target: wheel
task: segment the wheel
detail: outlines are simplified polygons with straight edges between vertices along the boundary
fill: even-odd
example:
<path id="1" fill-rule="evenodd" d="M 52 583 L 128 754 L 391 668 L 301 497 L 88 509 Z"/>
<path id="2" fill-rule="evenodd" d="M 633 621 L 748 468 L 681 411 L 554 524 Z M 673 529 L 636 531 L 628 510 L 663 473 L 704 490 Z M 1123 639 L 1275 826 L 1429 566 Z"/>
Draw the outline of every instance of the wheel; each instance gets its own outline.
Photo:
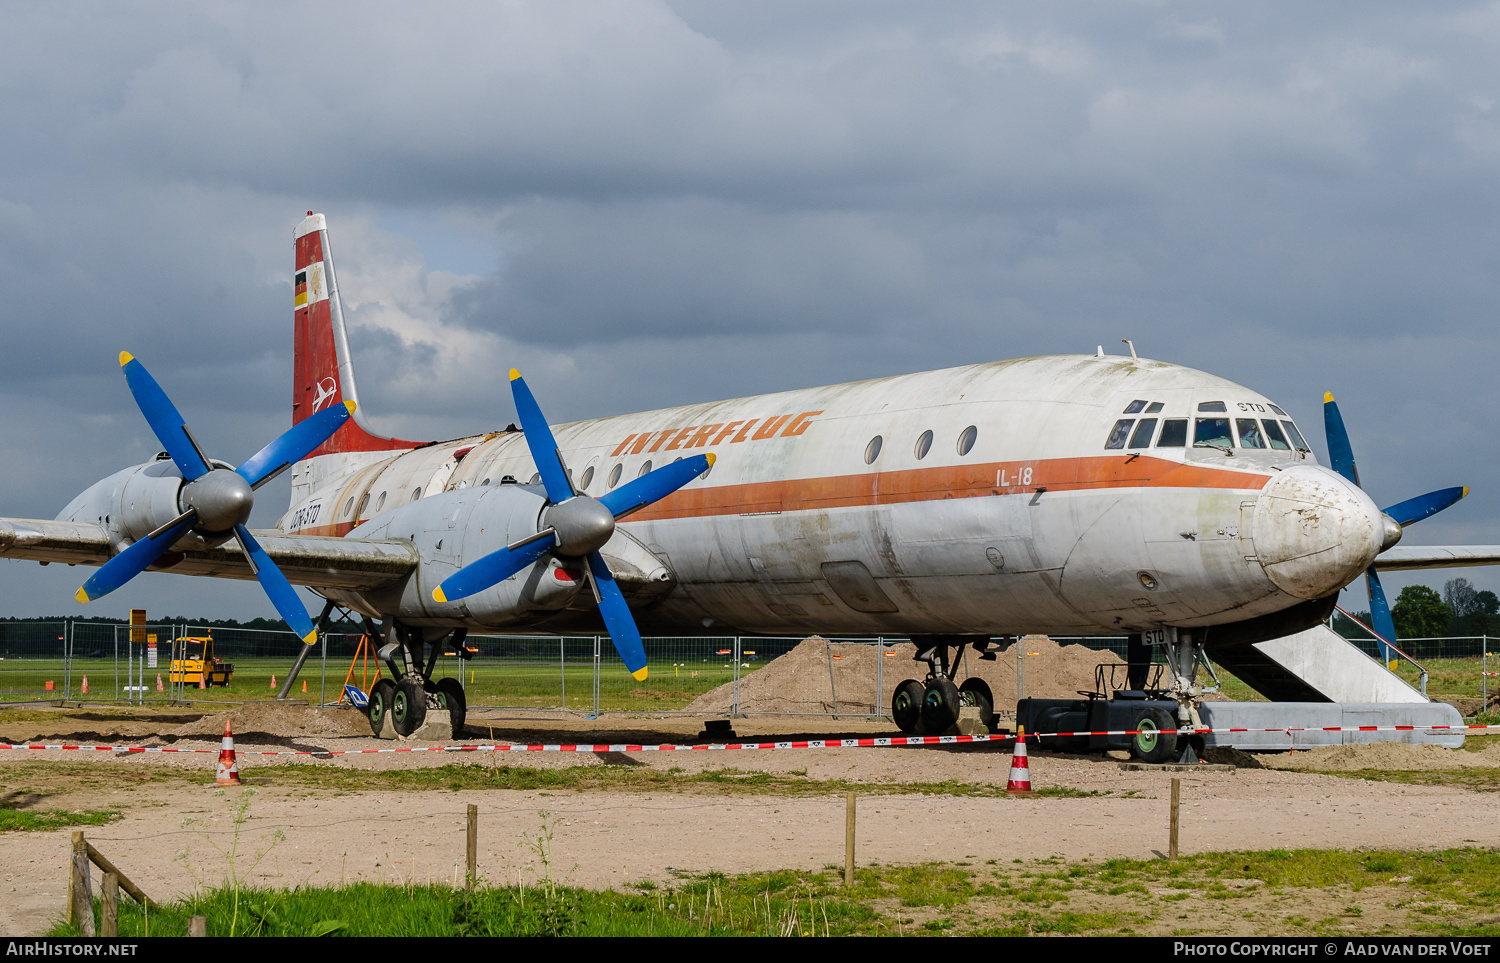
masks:
<path id="1" fill-rule="evenodd" d="M 930 734 L 942 734 L 955 724 L 958 718 L 960 706 L 960 696 L 958 688 L 947 678 L 939 677 L 932 680 L 927 684 L 922 702 L 921 717 L 923 725 Z"/>
<path id="2" fill-rule="evenodd" d="M 924 686 L 916 680 L 908 679 L 899 684 L 894 693 L 892 703 L 892 716 L 900 731 L 907 733 L 915 732 L 919 723 L 924 692 Z"/>
<path id="3" fill-rule="evenodd" d="M 423 725 L 426 714 L 426 695 L 420 680 L 409 675 L 397 685 L 391 708 L 392 723 L 398 736 L 409 736 Z"/>
<path id="4" fill-rule="evenodd" d="M 1166 762 L 1174 756 L 1177 743 L 1177 733 L 1160 730 L 1175 730 L 1177 726 L 1170 713 L 1161 709 L 1149 709 L 1140 713 L 1132 728 L 1140 731 L 1132 738 L 1131 753 L 1143 762 L 1152 763 Z"/>
<path id="5" fill-rule="evenodd" d="M 448 711 L 452 727 L 453 739 L 462 739 L 466 712 L 466 697 L 461 682 L 450 677 L 439 680 L 436 684 L 436 688 L 439 701 Z"/>
<path id="6" fill-rule="evenodd" d="M 372 730 L 378 738 L 381 734 L 386 716 L 390 711 L 395 693 L 395 685 L 388 680 L 383 679 L 376 682 L 368 696 L 367 711 Z"/>
<path id="7" fill-rule="evenodd" d="M 989 686 L 981 679 L 977 677 L 969 677 L 960 687 L 960 696 L 963 705 L 974 705 L 980 709 L 981 720 L 986 727 L 993 729 L 994 723 L 993 696 Z"/>

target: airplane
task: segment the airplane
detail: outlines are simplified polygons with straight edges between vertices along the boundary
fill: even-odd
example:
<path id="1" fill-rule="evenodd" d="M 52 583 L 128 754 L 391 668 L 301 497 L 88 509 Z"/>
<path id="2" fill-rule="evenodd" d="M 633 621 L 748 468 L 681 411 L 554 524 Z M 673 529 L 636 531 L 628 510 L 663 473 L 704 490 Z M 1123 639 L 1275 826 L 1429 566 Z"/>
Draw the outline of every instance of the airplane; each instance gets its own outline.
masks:
<path id="1" fill-rule="evenodd" d="M 431 711 L 447 711 L 458 733 L 466 709 L 459 681 L 432 677 L 438 654 L 471 631 L 608 632 L 629 672 L 647 678 L 641 634 L 879 634 L 911 637 L 927 675 L 896 686 L 891 713 L 902 731 L 943 731 L 967 704 L 992 709 L 993 697 L 980 679 L 954 682 L 964 646 L 986 659 L 1021 634 L 1128 636 L 1132 676 L 1143 670 L 1152 645 L 1167 647 L 1178 701 L 1192 703 L 1194 666 L 1214 648 L 1286 637 L 1327 620 L 1343 587 L 1365 574 L 1378 634 L 1396 639 L 1378 570 L 1500 563 L 1500 546 L 1399 548 L 1403 528 L 1460 500 L 1467 488 L 1443 489 L 1382 510 L 1362 489 L 1337 403 L 1324 398 L 1332 467 L 1320 465 L 1292 417 L 1267 396 L 1217 376 L 1160 361 L 1103 353 L 1025 358 L 551 425 L 523 377 L 509 373 L 521 425 L 447 441 L 408 441 L 377 434 L 361 406 L 324 217 L 311 211 L 294 231 L 292 428 L 239 467 L 209 457 L 139 358 L 120 354 L 127 385 L 165 450 L 88 487 L 51 520 L 0 518 L 0 557 L 100 567 L 78 592 L 80 602 L 100 597 L 144 570 L 258 581 L 309 652 L 335 605 L 361 615 L 394 676 L 369 693 L 371 727 L 410 735 Z M 291 503 L 272 531 L 246 528 L 256 488 L 290 470 Z M 303 584 L 328 601 L 316 624 L 290 586 Z"/>

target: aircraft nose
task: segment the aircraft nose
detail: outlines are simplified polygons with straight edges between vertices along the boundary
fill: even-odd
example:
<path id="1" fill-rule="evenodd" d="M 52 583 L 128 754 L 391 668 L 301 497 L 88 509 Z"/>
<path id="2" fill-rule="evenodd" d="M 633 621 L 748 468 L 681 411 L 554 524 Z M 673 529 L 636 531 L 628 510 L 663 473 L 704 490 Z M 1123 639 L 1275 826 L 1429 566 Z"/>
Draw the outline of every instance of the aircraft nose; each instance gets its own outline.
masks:
<path id="1" fill-rule="evenodd" d="M 1363 491 L 1336 473 L 1320 466 L 1299 465 L 1280 472 L 1264 487 L 1255 507 L 1253 539 L 1259 562 L 1274 584 L 1289 594 L 1304 599 L 1319 599 L 1338 591 L 1365 571 L 1391 537 L 1385 515 Z"/>

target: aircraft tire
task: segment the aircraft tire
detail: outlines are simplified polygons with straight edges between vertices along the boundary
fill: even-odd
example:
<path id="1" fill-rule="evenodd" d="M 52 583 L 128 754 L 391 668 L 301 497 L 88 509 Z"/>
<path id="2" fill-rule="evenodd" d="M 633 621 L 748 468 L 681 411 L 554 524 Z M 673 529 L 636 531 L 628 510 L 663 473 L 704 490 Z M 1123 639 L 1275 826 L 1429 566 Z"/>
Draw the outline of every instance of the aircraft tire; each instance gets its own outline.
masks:
<path id="1" fill-rule="evenodd" d="M 466 713 L 466 696 L 461 683 L 456 679 L 450 677 L 439 680 L 436 684 L 436 689 L 449 714 L 454 739 L 462 739 Z"/>
<path id="2" fill-rule="evenodd" d="M 976 706 L 980 709 L 982 722 L 988 728 L 994 729 L 994 701 L 991 689 L 984 680 L 977 677 L 969 677 L 960 687 L 960 696 L 963 704 Z"/>
<path id="3" fill-rule="evenodd" d="M 1142 762 L 1155 764 L 1166 762 L 1175 756 L 1177 745 L 1177 734 L 1173 732 L 1163 732 L 1159 730 L 1175 730 L 1177 725 L 1171 714 L 1162 709 L 1147 709 L 1140 713 L 1131 728 L 1141 732 L 1131 739 L 1131 753 Z"/>
<path id="4" fill-rule="evenodd" d="M 961 697 L 957 686 L 948 679 L 941 676 L 930 681 L 925 690 L 921 708 L 921 717 L 923 725 L 928 733 L 936 735 L 944 733 L 955 724 L 958 718 L 961 702 Z"/>
<path id="5" fill-rule="evenodd" d="M 383 679 L 376 682 L 369 695 L 367 706 L 367 713 L 372 730 L 378 738 L 381 734 L 386 716 L 390 711 L 395 693 L 395 685 L 388 680 Z"/>
<path id="6" fill-rule="evenodd" d="M 391 709 L 392 724 L 398 736 L 408 736 L 421 727 L 425 720 L 426 712 L 426 695 L 420 680 L 412 675 L 403 679 L 396 687 Z"/>
<path id="7" fill-rule="evenodd" d="M 893 695 L 892 704 L 892 717 L 901 732 L 909 734 L 915 732 L 920 722 L 924 693 L 924 686 L 915 679 L 907 679 L 898 685 Z"/>

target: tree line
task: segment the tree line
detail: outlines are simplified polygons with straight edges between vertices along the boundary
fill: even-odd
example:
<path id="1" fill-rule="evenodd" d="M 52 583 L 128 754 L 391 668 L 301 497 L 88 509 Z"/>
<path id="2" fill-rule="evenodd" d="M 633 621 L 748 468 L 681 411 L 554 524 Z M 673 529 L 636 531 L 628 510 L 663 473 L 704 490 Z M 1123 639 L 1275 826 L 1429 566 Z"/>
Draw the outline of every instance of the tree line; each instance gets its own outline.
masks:
<path id="1" fill-rule="evenodd" d="M 1500 636 L 1500 597 L 1490 590 L 1478 590 L 1466 579 L 1461 577 L 1446 581 L 1441 594 L 1427 585 L 1410 585 L 1401 591 L 1391 609 L 1392 619 L 1399 639 L 1451 637 Z M 1338 620 L 1338 630 L 1347 637 L 1361 637 L 1365 633 L 1345 620 Z M 1354 612 L 1355 617 L 1367 625 L 1371 625 L 1369 611 Z"/>

